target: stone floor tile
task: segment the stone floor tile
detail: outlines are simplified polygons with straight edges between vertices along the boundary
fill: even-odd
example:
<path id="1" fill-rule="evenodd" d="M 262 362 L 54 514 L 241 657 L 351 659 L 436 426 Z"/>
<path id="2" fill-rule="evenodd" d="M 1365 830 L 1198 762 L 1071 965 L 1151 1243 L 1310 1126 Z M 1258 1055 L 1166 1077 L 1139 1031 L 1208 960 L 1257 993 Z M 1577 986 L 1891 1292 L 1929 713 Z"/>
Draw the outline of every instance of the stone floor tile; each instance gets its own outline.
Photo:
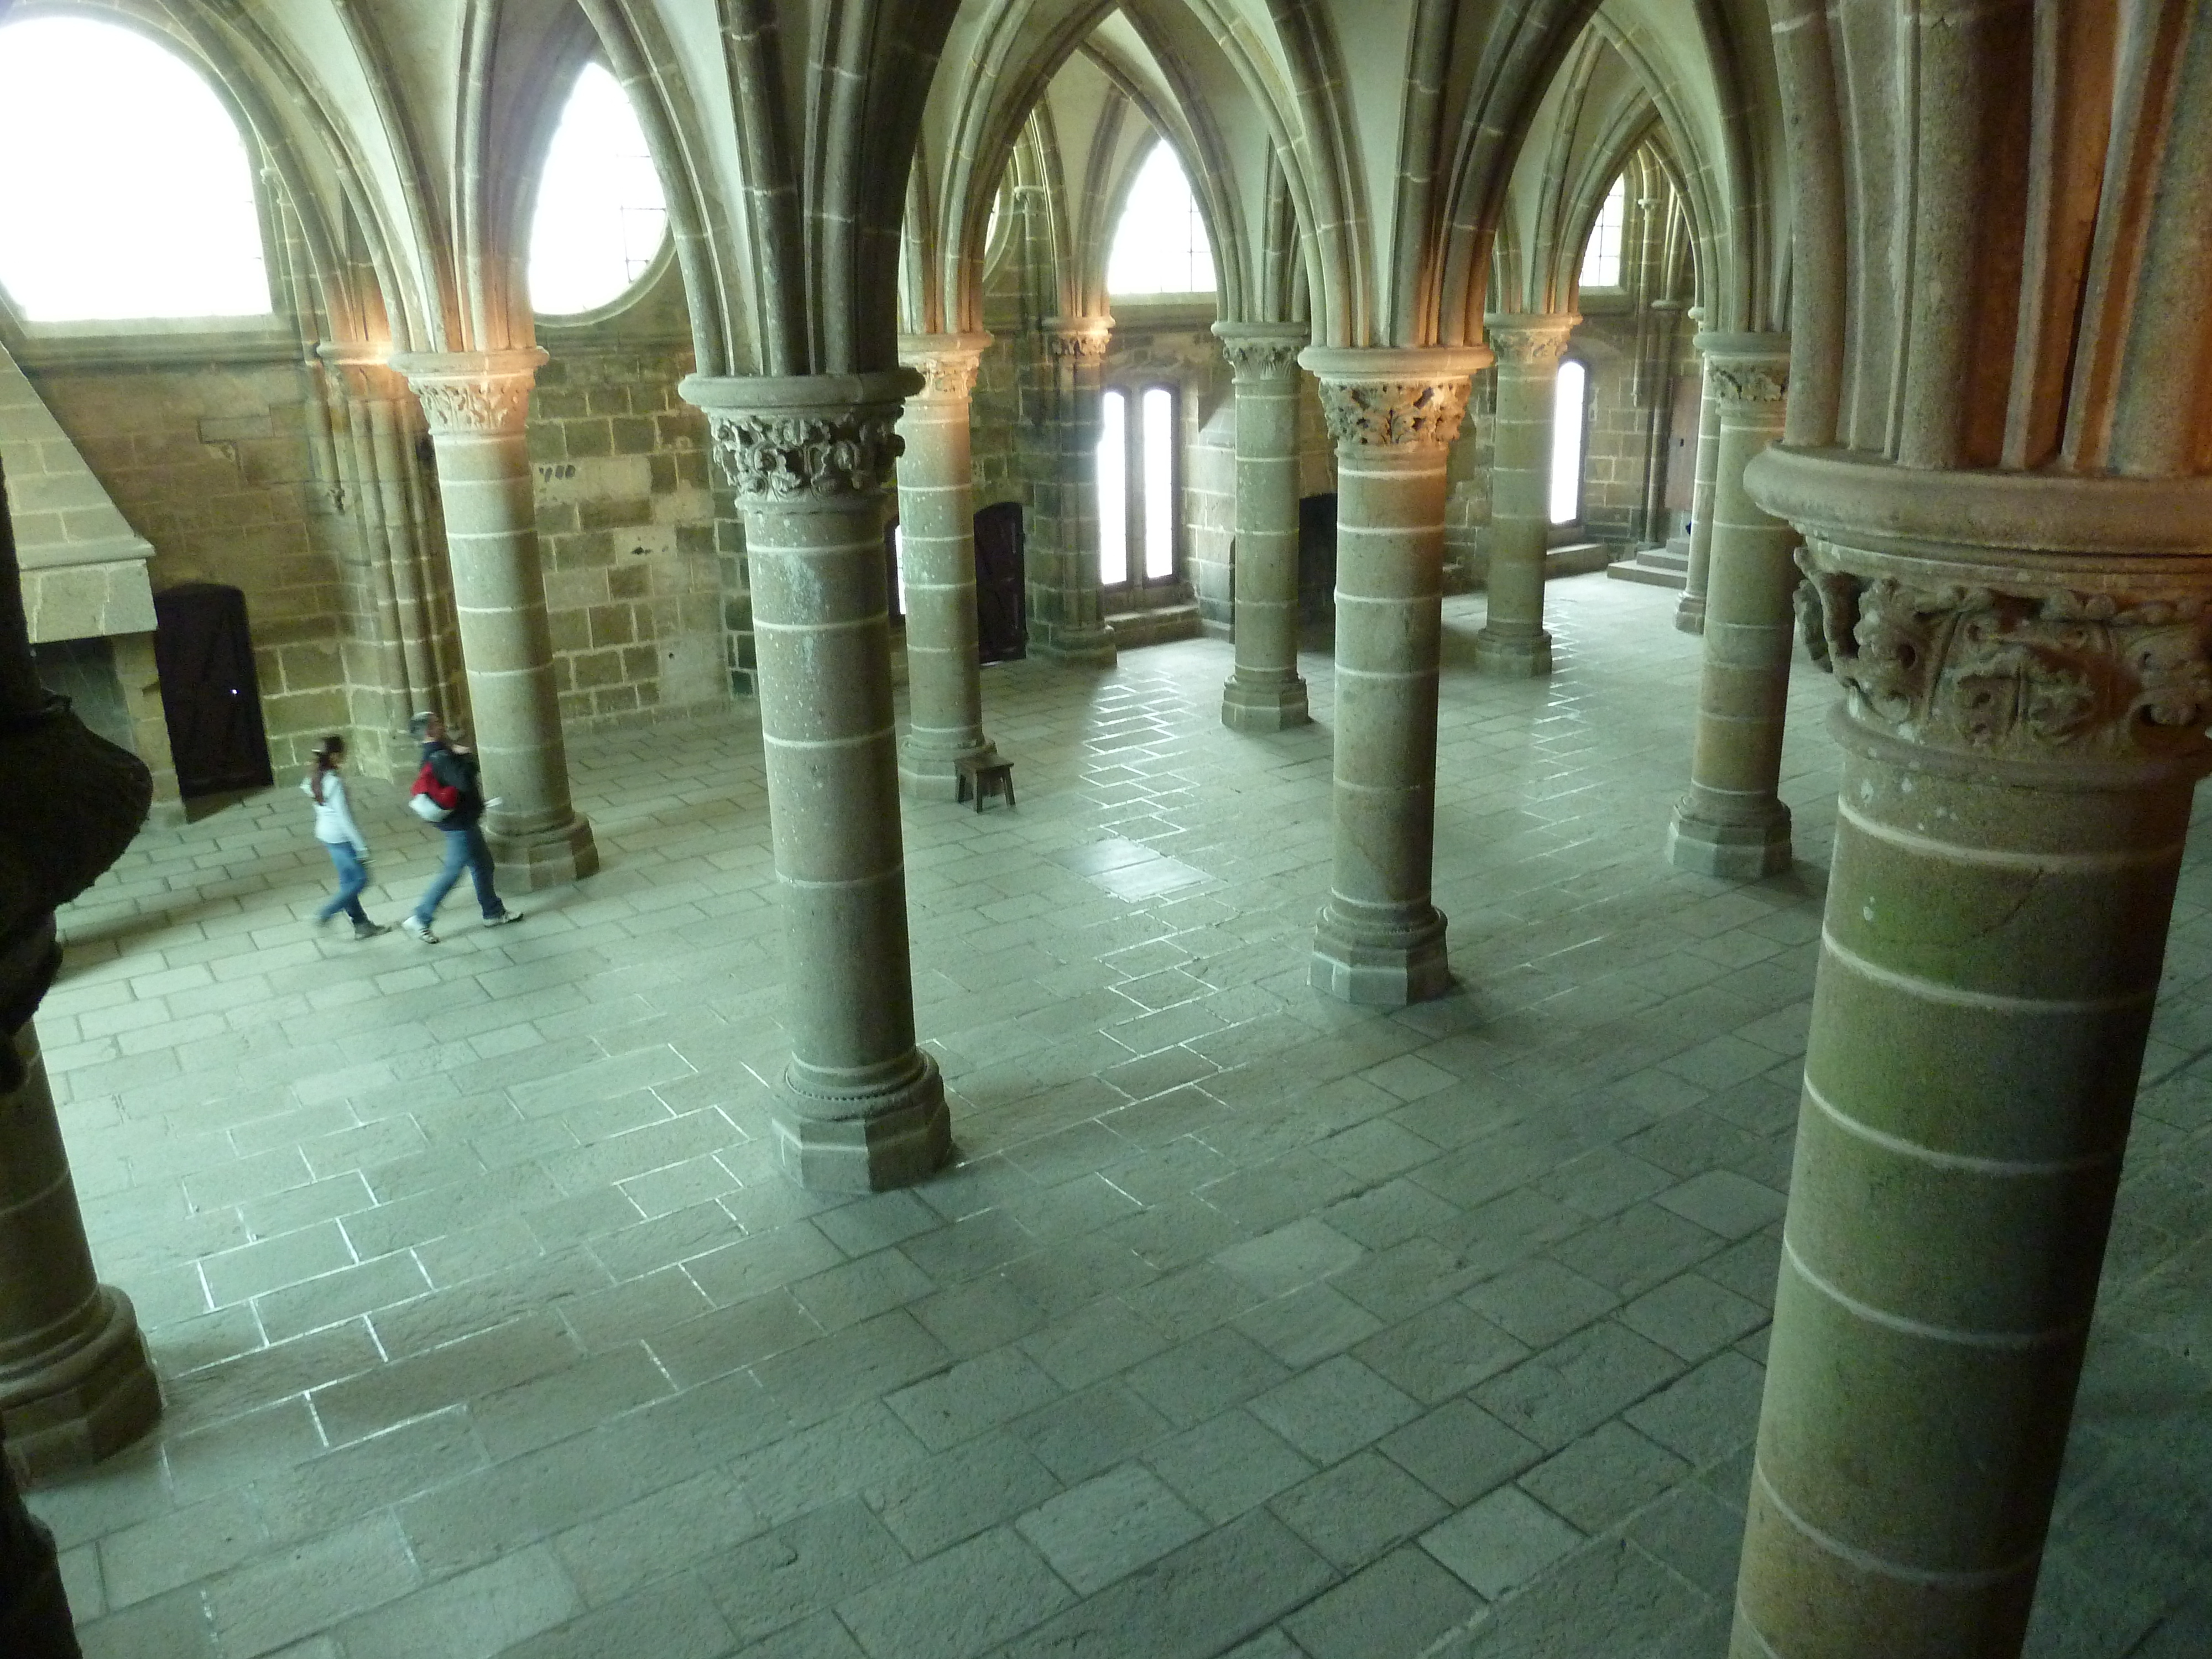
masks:
<path id="1" fill-rule="evenodd" d="M 1310 1474 L 1315 1466 L 1274 1432 L 1243 1409 L 1233 1409 L 1155 1445 L 1146 1455 L 1146 1463 L 1192 1505 L 1218 1526 L 1244 1513 Z"/>
<path id="2" fill-rule="evenodd" d="M 1626 1540 L 1600 1539 L 1565 1559 L 1502 1604 L 1463 1646 L 1453 1650 L 1449 1659 L 1516 1659 L 1547 1653 L 1635 1654 L 1647 1652 L 1709 1619 L 1713 1609 L 1709 1599 Z"/>
<path id="3" fill-rule="evenodd" d="M 1216 1328 L 1206 1331 L 1131 1370 L 1127 1380 L 1133 1389 L 1173 1422 L 1188 1427 L 1279 1383 L 1291 1375 L 1290 1370 L 1239 1331 Z"/>
<path id="4" fill-rule="evenodd" d="M 177 1510 L 106 1536 L 98 1543 L 98 1577 L 107 1607 L 118 1610 L 240 1565 L 264 1549 L 269 1539 L 257 1504 L 248 1492 L 235 1491 Z"/>
<path id="5" fill-rule="evenodd" d="M 1014 1431 L 1048 1468 L 1065 1483 L 1080 1482 L 1127 1459 L 1139 1455 L 1171 1431 L 1170 1420 L 1119 1380 L 1110 1380 L 1065 1397 L 1014 1424 Z"/>
<path id="6" fill-rule="evenodd" d="M 1358 1360 L 1340 1354 L 1258 1395 L 1251 1403 L 1252 1413 L 1310 1458 L 1326 1466 L 1373 1442 L 1421 1413 L 1419 1404 Z"/>
<path id="7" fill-rule="evenodd" d="M 1706 1170 L 1659 1197 L 1656 1202 L 1726 1238 L 1739 1239 L 1781 1218 L 1785 1202 L 1780 1192 L 1730 1170 Z"/>
<path id="8" fill-rule="evenodd" d="M 1686 1462 L 1616 1419 L 1605 1424 L 1519 1477 L 1522 1486 L 1550 1509 L 1586 1533 L 1595 1534 L 1660 1497 L 1690 1472 Z"/>
<path id="9" fill-rule="evenodd" d="M 854 1595 L 856 1588 L 882 1582 L 910 1565 L 894 1539 L 856 1498 L 812 1510 L 772 1532 L 709 1558 L 699 1574 L 741 1646 L 766 1638 Z"/>
<path id="10" fill-rule="evenodd" d="M 1464 1391 L 1526 1358 L 1528 1347 L 1456 1301 L 1448 1301 L 1362 1341 L 1353 1352 L 1363 1364 L 1425 1405 L 1434 1405 Z"/>
<path id="11" fill-rule="evenodd" d="M 1547 1346 L 1596 1320 L 1619 1304 L 1619 1298 L 1612 1291 L 1553 1261 L 1539 1260 L 1510 1270 L 1465 1293 L 1465 1302 L 1492 1323 L 1532 1346 Z"/>
<path id="12" fill-rule="evenodd" d="M 1418 1547 L 1407 1545 L 1343 1583 L 1285 1621 L 1284 1626 L 1309 1659 L 1417 1659 L 1449 1631 L 1480 1611 L 1482 1604 L 1462 1583 Z"/>
<path id="13" fill-rule="evenodd" d="M 338 1626 L 338 1640 L 352 1652 L 405 1654 L 414 1659 L 491 1659 L 516 1643 L 561 1624 L 582 1609 L 576 1592 L 550 1550 L 542 1546 L 522 1551 L 394 1601 Z"/>
<path id="14" fill-rule="evenodd" d="M 1334 1576 L 1329 1565 L 1273 1516 L 1260 1510 L 1218 1528 L 1070 1607 L 1002 1650 L 1003 1659 L 1207 1659 L 1267 1627 L 1325 1589 Z"/>
<path id="15" fill-rule="evenodd" d="M 1583 1534 L 1510 1485 L 1473 1504 L 1426 1533 L 1420 1540 L 1424 1548 L 1486 1601 L 1495 1601 L 1578 1547 Z"/>
<path id="16" fill-rule="evenodd" d="M 738 1545 L 765 1530 L 765 1524 L 742 1485 L 726 1471 L 711 1470 L 555 1535 L 552 1551 L 586 1604 L 599 1607 L 618 1601 L 653 1581 L 688 1568 L 704 1558 Z"/>
<path id="17" fill-rule="evenodd" d="M 1150 1470 L 1132 1463 L 1082 1483 L 1031 1510 L 1016 1523 L 1017 1530 L 1042 1553 L 1056 1573 L 1080 1594 L 1090 1595 L 1204 1533 L 1206 1523 Z"/>
<path id="18" fill-rule="evenodd" d="M 1682 1361 L 1609 1319 L 1590 1326 L 1474 1389 L 1472 1398 L 1503 1422 L 1548 1449 L 1556 1450 L 1672 1382 L 1682 1370 Z M 1733 1354 L 1723 1357 L 1749 1364 Z"/>
<path id="19" fill-rule="evenodd" d="M 1355 1455 L 1272 1499 L 1269 1508 L 1340 1570 L 1352 1571 L 1393 1547 L 1422 1532 L 1449 1511 L 1447 1505 L 1425 1486 L 1389 1460 L 1372 1451 Z"/>
<path id="20" fill-rule="evenodd" d="M 1074 1599 L 1068 1588 L 1015 1532 L 1003 1528 L 985 1533 L 842 1601 L 836 1611 L 872 1659 L 970 1659 L 1040 1622 Z"/>
<path id="21" fill-rule="evenodd" d="M 1060 1492 L 1062 1482 L 1010 1431 L 988 1434 L 936 1456 L 896 1465 L 866 1489 L 866 1500 L 908 1553 L 919 1560 L 1034 1508 Z"/>
<path id="22" fill-rule="evenodd" d="M 1060 1386 L 1019 1348 L 1006 1348 L 954 1365 L 944 1372 L 887 1396 L 886 1402 L 924 1444 L 933 1451 L 941 1451 L 1000 1424 L 1034 1411 L 1062 1395 Z"/>
<path id="23" fill-rule="evenodd" d="M 394 1517 L 386 1513 L 253 1560 L 208 1583 L 202 1592 L 225 1658 L 253 1659 L 405 1595 L 420 1584 L 420 1573 Z"/>
<path id="24" fill-rule="evenodd" d="M 1732 1601 L 1737 1580 L 1743 1533 L 1743 1516 L 1693 1483 L 1677 1487 L 1633 1519 L 1625 1533 L 1649 1553 L 1718 1601 Z"/>
<path id="25" fill-rule="evenodd" d="M 611 1655 L 631 1652 L 653 1655 L 653 1659 L 726 1659 L 735 1651 L 735 1638 L 703 1585 L 689 1575 L 661 1579 L 637 1595 L 593 1610 L 501 1650 L 501 1659 L 605 1659 Z M 814 1659 L 854 1659 L 859 1651 L 847 1639 L 844 1650 L 817 1649 Z"/>
<path id="26" fill-rule="evenodd" d="M 1652 1290 L 1622 1309 L 1619 1316 L 1623 1324 L 1687 1360 L 1695 1361 L 1765 1325 L 1770 1315 L 1765 1308 L 1735 1294 L 1699 1273 L 1686 1273 Z"/>
<path id="27" fill-rule="evenodd" d="M 1455 1507 L 1464 1506 L 1492 1490 L 1543 1457 L 1542 1449 L 1469 1401 L 1460 1399 L 1448 1401 L 1380 1439 L 1376 1448 Z"/>
<path id="28" fill-rule="evenodd" d="M 1750 1440 L 1765 1379 L 1764 1369 L 1739 1353 L 1726 1350 L 1625 1413 L 1628 1421 L 1646 1436 L 1695 1464 L 1713 1462 Z"/>

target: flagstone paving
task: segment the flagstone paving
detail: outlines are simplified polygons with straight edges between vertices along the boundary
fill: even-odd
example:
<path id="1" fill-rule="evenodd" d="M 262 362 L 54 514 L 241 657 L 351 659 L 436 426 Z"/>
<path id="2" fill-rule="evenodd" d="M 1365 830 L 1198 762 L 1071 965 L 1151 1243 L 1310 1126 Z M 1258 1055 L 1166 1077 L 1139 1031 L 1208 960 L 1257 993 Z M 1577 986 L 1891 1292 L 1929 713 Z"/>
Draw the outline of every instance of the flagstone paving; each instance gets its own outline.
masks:
<path id="1" fill-rule="evenodd" d="M 1110 672 L 1011 664 L 986 676 L 988 726 L 1018 774 L 1019 807 L 906 809 L 917 1014 L 952 1096 L 958 1164 L 914 1191 L 854 1199 L 799 1191 L 769 1156 L 781 972 L 757 726 L 747 716 L 572 740 L 574 781 L 606 867 L 495 933 L 450 899 L 439 945 L 320 937 L 306 922 L 331 877 L 289 783 L 143 836 L 65 921 L 69 963 L 39 1021 L 101 1273 L 137 1300 L 168 1400 L 157 1436 L 32 1500 L 55 1530 L 91 1659 L 967 1658 L 970 1656 L 1397 1659 L 1419 1655 L 1715 1658 L 1724 1650 L 1836 787 L 1826 677 L 1800 665 L 1784 793 L 1796 812 L 1797 869 L 1748 888 L 1672 872 L 1660 850 L 1685 770 L 1698 645 L 1668 626 L 1672 594 L 1591 578 L 1553 587 L 1559 672 L 1538 684 L 1472 674 L 1480 599 L 1449 601 L 1436 863 L 1460 994 L 1399 1014 L 1346 1009 L 1307 989 L 1305 946 L 1328 879 L 1330 682 L 1326 655 L 1307 655 L 1317 726 L 1256 738 L 1218 725 L 1228 647 L 1206 640 L 1133 651 Z M 2165 1659 L 2212 1652 L 2212 867 L 2191 857 L 2032 1652 Z M 396 920 L 436 851 L 392 788 L 368 783 L 373 915 Z"/>

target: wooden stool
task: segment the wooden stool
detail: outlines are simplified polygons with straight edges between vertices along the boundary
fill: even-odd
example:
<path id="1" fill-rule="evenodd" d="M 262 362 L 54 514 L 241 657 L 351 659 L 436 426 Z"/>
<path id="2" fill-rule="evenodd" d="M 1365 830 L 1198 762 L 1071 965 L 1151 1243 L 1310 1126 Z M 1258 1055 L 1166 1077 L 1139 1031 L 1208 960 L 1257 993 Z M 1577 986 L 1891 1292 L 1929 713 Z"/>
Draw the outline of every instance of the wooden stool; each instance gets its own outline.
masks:
<path id="1" fill-rule="evenodd" d="M 957 778 L 956 800 L 962 803 L 973 799 L 975 812 L 982 812 L 987 795 L 1001 792 L 1010 809 L 1017 804 L 1012 777 L 1012 762 L 997 757 L 963 757 L 956 761 Z"/>

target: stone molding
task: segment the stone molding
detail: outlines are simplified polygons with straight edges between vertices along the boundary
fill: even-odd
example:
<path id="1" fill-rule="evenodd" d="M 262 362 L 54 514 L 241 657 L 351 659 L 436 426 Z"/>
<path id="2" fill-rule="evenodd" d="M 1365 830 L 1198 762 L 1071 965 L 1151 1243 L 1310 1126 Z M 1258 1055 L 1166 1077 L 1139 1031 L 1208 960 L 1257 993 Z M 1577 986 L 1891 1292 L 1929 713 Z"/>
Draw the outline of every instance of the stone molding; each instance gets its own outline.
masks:
<path id="1" fill-rule="evenodd" d="M 1555 372 L 1569 349 L 1572 330 L 1583 320 L 1578 313 L 1498 315 L 1485 319 L 1485 335 L 1501 364 L 1520 371 Z"/>
<path id="2" fill-rule="evenodd" d="M 521 351 L 413 354 L 392 357 L 390 368 L 404 376 L 417 397 L 433 436 L 512 434 L 524 430 L 536 368 L 548 360 L 544 350 L 534 348 Z"/>
<path id="3" fill-rule="evenodd" d="M 714 451 L 734 491 L 744 502 L 777 506 L 833 505 L 880 492 L 888 485 L 894 464 L 905 447 L 896 429 L 904 398 L 919 390 L 921 376 L 909 368 L 885 374 L 798 377 L 686 377 L 678 392 L 708 415 Z"/>
<path id="4" fill-rule="evenodd" d="M 1212 331 L 1220 342 L 1223 354 L 1237 380 L 1270 383 L 1295 379 L 1299 352 L 1308 344 L 1309 331 L 1257 325 L 1216 324 Z"/>
<path id="5" fill-rule="evenodd" d="M 1894 574 L 1881 555 L 1813 537 L 1798 556 L 1818 599 L 1829 665 L 1850 694 L 1853 716 L 1909 742 L 2022 760 L 2169 760 L 2192 754 L 2212 761 L 2204 731 L 2212 722 L 2212 620 L 2206 584 L 2168 586 L 2149 578 L 2127 592 L 2091 591 L 2025 569 L 2002 585 L 1958 579 L 1936 561 L 1911 561 L 1922 569 Z"/>
<path id="6" fill-rule="evenodd" d="M 970 400 L 978 376 L 981 355 L 994 341 L 988 333 L 935 335 L 901 335 L 899 343 L 900 362 L 922 376 L 921 388 L 913 395 L 918 399 L 966 402 Z"/>

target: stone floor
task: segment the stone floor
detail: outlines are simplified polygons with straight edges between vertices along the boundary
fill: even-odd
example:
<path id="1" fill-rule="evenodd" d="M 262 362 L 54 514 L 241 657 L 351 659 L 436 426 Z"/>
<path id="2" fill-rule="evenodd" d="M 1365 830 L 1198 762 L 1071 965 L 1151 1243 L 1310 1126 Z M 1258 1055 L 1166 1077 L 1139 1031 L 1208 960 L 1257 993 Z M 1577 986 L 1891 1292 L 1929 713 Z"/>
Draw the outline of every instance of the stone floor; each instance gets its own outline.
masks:
<path id="1" fill-rule="evenodd" d="M 1216 721 L 1227 648 L 1196 641 L 1132 653 L 1109 674 L 1017 664 L 987 676 L 991 729 L 1018 764 L 1019 809 L 907 813 L 919 1017 L 953 1091 L 960 1165 L 916 1192 L 842 1200 L 794 1189 L 765 1156 L 780 971 L 757 732 L 742 720 L 577 743 L 574 769 L 607 868 L 495 934 L 451 900 L 442 945 L 318 938 L 304 922 L 331 876 L 288 787 L 145 836 L 67 921 L 69 969 L 40 1018 L 100 1267 L 141 1308 L 169 1401 L 158 1437 L 33 1499 L 57 1532 L 92 1658 L 960 1659 L 963 1655 L 1406 1659 L 1416 1655 L 1713 1658 L 1723 1650 L 1831 823 L 1830 684 L 1804 669 L 1788 763 L 1801 865 L 1750 889 L 1671 873 L 1659 848 L 1685 767 L 1697 645 L 1668 627 L 1673 594 L 1591 576 L 1553 588 L 1559 672 L 1540 684 L 1478 680 L 1468 671 L 1480 599 L 1450 602 L 1437 870 L 1463 994 L 1397 1016 L 1345 1009 L 1307 991 L 1304 949 L 1327 875 L 1329 671 L 1309 659 L 1318 726 L 1240 738 Z M 2212 1652 L 2212 866 L 2192 862 L 2033 1652 L 2176 1659 Z M 392 790 L 367 787 L 382 918 L 396 918 L 434 850 Z"/>

